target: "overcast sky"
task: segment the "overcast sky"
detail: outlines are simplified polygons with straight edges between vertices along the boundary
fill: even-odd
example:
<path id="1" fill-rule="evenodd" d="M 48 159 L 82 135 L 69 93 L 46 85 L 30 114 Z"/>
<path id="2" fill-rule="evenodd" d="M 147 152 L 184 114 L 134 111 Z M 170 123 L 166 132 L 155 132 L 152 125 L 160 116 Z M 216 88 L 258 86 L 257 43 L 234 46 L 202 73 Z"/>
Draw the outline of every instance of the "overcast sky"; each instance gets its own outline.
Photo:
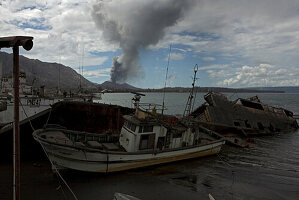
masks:
<path id="1" fill-rule="evenodd" d="M 61 63 L 78 71 L 79 66 L 84 66 L 84 76 L 94 82 L 101 83 L 110 79 L 110 74 L 113 58 L 117 56 L 122 56 L 127 46 L 132 44 L 138 51 L 138 67 L 133 69 L 128 76 L 127 82 L 137 87 L 150 88 L 156 88 L 164 86 L 169 46 L 172 45 L 167 86 L 191 86 L 194 65 L 199 64 L 199 76 L 198 85 L 203 86 L 241 87 L 264 86 L 299 86 L 299 0 L 188 0 L 186 6 L 176 0 L 108 0 L 102 1 L 90 0 L 86 1 L 68 0 L 25 0 L 1 0 L 0 5 L 0 36 L 25 35 L 34 36 L 34 48 L 28 52 L 20 52 L 25 56 L 43 61 Z"/>

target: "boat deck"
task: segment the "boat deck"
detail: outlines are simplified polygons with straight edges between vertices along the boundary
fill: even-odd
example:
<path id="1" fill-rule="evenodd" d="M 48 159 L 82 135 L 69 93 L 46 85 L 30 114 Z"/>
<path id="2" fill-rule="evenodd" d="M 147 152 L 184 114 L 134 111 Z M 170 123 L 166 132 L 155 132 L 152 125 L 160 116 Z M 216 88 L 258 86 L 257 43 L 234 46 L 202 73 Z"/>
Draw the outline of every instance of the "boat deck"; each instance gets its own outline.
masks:
<path id="1" fill-rule="evenodd" d="M 40 137 L 44 139 L 48 142 L 54 144 L 62 145 L 72 147 L 83 149 L 94 149 L 98 150 L 117 151 L 124 151 L 124 149 L 119 145 L 118 140 L 118 135 L 106 134 L 86 133 L 60 129 L 50 129 L 40 134 Z"/>

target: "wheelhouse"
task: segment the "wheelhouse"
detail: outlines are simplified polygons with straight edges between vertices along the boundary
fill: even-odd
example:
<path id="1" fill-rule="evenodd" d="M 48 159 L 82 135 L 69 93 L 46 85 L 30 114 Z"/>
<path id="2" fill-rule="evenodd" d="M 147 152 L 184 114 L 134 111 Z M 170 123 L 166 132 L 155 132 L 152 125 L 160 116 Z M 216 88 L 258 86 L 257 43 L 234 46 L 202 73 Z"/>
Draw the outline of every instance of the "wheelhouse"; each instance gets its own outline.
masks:
<path id="1" fill-rule="evenodd" d="M 120 137 L 119 141 L 121 146 L 128 152 L 133 152 L 147 150 L 156 149 L 158 144 L 160 145 L 159 148 L 164 145 L 165 137 L 167 132 L 167 128 L 153 120 L 141 120 L 137 118 L 134 116 L 126 116 L 128 115 L 124 116 L 125 121 L 121 131 Z"/>
<path id="2" fill-rule="evenodd" d="M 169 124 L 152 117 L 139 118 L 135 115 L 125 115 L 124 118 L 125 122 L 122 128 L 119 140 L 121 146 L 128 152 L 148 151 L 152 150 L 157 151 L 162 151 L 167 149 L 171 149 L 184 148 L 190 146 L 194 146 L 209 142 L 212 138 L 208 136 L 199 129 L 196 125 L 188 127 L 178 124 Z"/>

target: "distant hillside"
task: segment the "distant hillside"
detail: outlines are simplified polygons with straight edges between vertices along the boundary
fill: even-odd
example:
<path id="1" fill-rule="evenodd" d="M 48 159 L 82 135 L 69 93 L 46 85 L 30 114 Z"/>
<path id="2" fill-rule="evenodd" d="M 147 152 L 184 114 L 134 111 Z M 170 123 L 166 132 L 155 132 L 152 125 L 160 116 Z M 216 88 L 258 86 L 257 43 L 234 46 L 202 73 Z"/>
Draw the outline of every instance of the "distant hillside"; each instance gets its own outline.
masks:
<path id="1" fill-rule="evenodd" d="M 258 87 L 246 88 L 249 89 L 263 91 L 274 91 L 272 92 L 282 91 L 286 93 L 299 93 L 299 86 L 284 86 L 282 87 Z"/>
<path id="2" fill-rule="evenodd" d="M 44 84 L 46 88 L 57 88 L 58 84 L 59 76 L 59 70 L 60 72 L 60 88 L 65 90 L 70 89 L 75 89 L 79 88 L 80 82 L 80 76 L 81 78 L 81 82 L 82 88 L 87 89 L 92 89 L 97 88 L 97 84 L 93 83 L 89 81 L 83 77 L 70 67 L 65 66 L 61 64 L 44 62 L 36 59 L 30 59 L 20 55 L 20 71 L 26 73 L 27 78 L 27 82 L 29 85 L 33 85 L 38 87 Z M 3 75 L 10 76 L 12 72 L 13 61 L 12 54 L 5 53 L 0 51 L 0 60 L 3 64 Z"/>
<path id="3" fill-rule="evenodd" d="M 279 93 L 283 93 L 283 91 L 278 91 L 258 90 L 251 88 L 231 88 L 213 87 L 195 87 L 195 91 L 200 92 L 210 92 L 208 91 L 218 92 L 237 93 L 267 93 L 272 92 Z M 190 88 L 180 87 L 167 87 L 165 90 L 167 92 L 189 92 L 190 90 Z M 142 91 L 149 92 L 163 92 L 164 90 L 163 88 L 159 89 L 148 89 Z M 139 91 L 141 91 L 140 89 Z"/>
<path id="4" fill-rule="evenodd" d="M 212 87 L 197 87 L 196 86 L 195 91 L 200 92 L 207 92 L 212 91 L 217 92 L 238 93 L 268 93 L 273 92 L 278 93 L 282 93 L 285 91 L 279 90 L 274 90 L 276 91 L 270 90 L 260 90 L 252 88 L 232 88 Z M 129 92 L 133 91 L 146 92 L 164 92 L 164 88 L 156 89 L 144 89 L 135 87 L 126 83 L 121 84 L 110 82 L 112 81 L 106 81 L 98 86 L 102 88 L 102 89 L 106 89 L 111 90 L 114 92 Z M 183 87 L 167 87 L 166 89 L 165 87 L 165 92 L 190 92 L 191 88 Z"/>
<path id="5" fill-rule="evenodd" d="M 99 85 L 102 89 L 106 89 L 120 91 L 132 91 L 141 90 L 143 89 L 137 88 L 126 83 L 118 84 L 119 83 L 114 83 L 110 81 L 106 81 Z"/>

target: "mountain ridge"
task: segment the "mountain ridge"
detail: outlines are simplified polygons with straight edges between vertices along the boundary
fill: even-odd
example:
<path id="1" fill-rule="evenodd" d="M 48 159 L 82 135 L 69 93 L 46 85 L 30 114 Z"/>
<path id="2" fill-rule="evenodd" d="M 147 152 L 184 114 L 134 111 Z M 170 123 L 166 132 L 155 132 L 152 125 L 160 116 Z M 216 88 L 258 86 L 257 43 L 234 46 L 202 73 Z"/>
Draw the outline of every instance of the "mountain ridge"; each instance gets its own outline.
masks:
<path id="1" fill-rule="evenodd" d="M 65 66 L 61 64 L 56 63 L 44 62 L 37 59 L 31 59 L 20 55 L 19 62 L 20 72 L 26 72 L 26 80 L 27 84 L 36 86 L 37 87 L 44 86 L 47 88 L 58 88 L 58 85 L 60 85 L 60 89 L 66 90 L 71 89 L 78 89 L 80 86 L 80 78 L 81 80 L 81 84 L 82 88 L 86 88 L 91 89 L 97 88 L 98 84 L 89 81 L 79 74 L 73 69 L 71 67 Z M 5 52 L 0 51 L 0 63 L 2 60 L 2 71 L 4 76 L 9 76 L 12 74 L 13 64 L 13 55 Z M 60 81 L 58 80 L 60 75 Z"/>
<path id="2" fill-rule="evenodd" d="M 36 86 L 37 87 L 44 86 L 47 88 L 58 88 L 58 81 L 60 84 L 60 89 L 64 90 L 68 90 L 79 89 L 81 79 L 81 88 L 85 90 L 89 90 L 98 91 L 105 89 L 111 90 L 117 92 L 129 92 L 133 91 L 150 92 L 164 92 L 164 90 L 164 88 L 156 88 L 150 89 L 138 88 L 127 83 L 114 83 L 110 81 L 106 81 L 100 84 L 94 83 L 88 80 L 82 76 L 70 67 L 57 63 L 44 62 L 37 59 L 31 59 L 24 56 L 20 55 L 20 71 L 26 73 L 27 79 L 27 84 Z M 299 86 L 278 86 L 276 87 L 258 87 L 236 88 L 208 87 L 196 87 L 197 91 L 200 92 L 216 91 L 217 92 L 256 92 L 260 93 L 264 92 L 271 93 L 269 92 L 282 93 L 299 93 Z M 13 59 L 13 55 L 5 52 L 0 51 L 0 63 L 2 60 L 3 68 L 2 66 L 3 75 L 8 76 L 12 74 Z M 191 88 L 185 87 L 167 87 L 165 90 L 167 92 L 189 92 Z M 60 75 L 60 81 L 59 81 L 59 73 Z"/>

